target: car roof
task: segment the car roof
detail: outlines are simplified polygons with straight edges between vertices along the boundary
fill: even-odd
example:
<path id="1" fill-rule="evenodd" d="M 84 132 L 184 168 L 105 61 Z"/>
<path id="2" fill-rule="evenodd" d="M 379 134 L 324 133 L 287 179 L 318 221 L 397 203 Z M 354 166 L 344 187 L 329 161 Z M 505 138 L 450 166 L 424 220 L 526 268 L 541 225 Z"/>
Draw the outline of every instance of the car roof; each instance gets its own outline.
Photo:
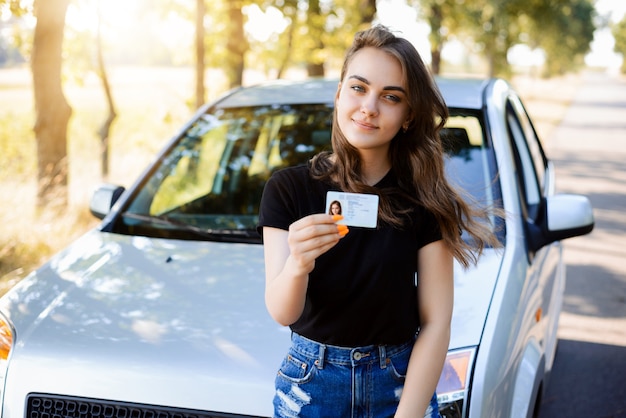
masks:
<path id="1" fill-rule="evenodd" d="M 338 79 L 309 79 L 300 81 L 280 80 L 269 81 L 264 83 L 248 87 L 242 87 L 232 91 L 215 105 L 220 108 L 244 107 L 251 106 L 276 105 L 297 104 L 333 104 L 338 84 Z"/>
<path id="2" fill-rule="evenodd" d="M 233 89 L 213 105 L 219 108 L 231 108 L 252 106 L 314 104 L 332 104 L 337 90 L 338 79 L 314 78 L 300 81 L 280 80 L 269 81 L 252 86 Z M 436 81 L 448 106 L 452 108 L 482 109 L 484 92 L 490 81 L 489 79 L 467 78 L 436 77 Z"/>
<path id="3" fill-rule="evenodd" d="M 492 80 L 488 79 L 468 78 L 436 77 L 436 82 L 441 92 L 448 107 L 455 108 L 480 109 L 483 107 L 485 91 L 488 85 Z"/>

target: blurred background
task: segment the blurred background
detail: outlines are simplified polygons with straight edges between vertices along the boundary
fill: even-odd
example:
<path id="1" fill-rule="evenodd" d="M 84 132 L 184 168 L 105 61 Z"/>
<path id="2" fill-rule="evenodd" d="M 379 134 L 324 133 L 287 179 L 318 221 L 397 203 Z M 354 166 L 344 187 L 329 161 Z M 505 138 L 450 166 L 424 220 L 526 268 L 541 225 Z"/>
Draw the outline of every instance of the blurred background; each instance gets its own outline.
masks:
<path id="1" fill-rule="evenodd" d="M 581 71 L 626 72 L 626 0 L 158 0 L 0 0 L 0 272 L 4 288 L 12 285 L 97 222 L 89 213 L 88 204 L 92 191 L 99 183 L 110 182 L 128 187 L 170 137 L 202 105 L 236 87 L 274 78 L 337 77 L 344 53 L 356 31 L 380 22 L 412 42 L 436 75 L 508 78 L 519 89 L 544 141 L 549 141 L 552 128 L 557 125 L 575 93 Z"/>

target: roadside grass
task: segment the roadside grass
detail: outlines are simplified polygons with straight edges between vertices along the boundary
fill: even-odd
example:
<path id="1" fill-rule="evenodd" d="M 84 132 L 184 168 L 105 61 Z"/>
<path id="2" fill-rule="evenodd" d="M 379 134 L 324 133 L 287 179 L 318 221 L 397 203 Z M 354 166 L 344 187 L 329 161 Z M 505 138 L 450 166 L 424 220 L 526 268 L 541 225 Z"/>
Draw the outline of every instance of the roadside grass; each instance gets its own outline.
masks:
<path id="1" fill-rule="evenodd" d="M 65 94 L 73 110 L 68 132 L 69 184 L 69 206 L 61 213 L 45 209 L 39 212 L 35 208 L 36 184 L 36 144 L 32 129 L 34 118 L 30 73 L 27 68 L 6 70 L 0 69 L 0 181 L 0 226 L 0 295 L 75 239 L 97 225 L 98 221 L 89 213 L 88 205 L 91 194 L 98 184 L 105 181 L 128 187 L 195 110 L 189 107 L 193 80 L 192 70 L 179 68 L 121 68 L 110 71 L 110 79 L 118 115 L 112 126 L 110 137 L 110 173 L 106 180 L 100 174 L 100 141 L 96 133 L 107 115 L 104 97 L 99 81 L 95 76 L 86 78 L 81 84 L 66 82 Z M 542 140 L 548 141 L 553 129 L 563 117 L 578 86 L 578 76 L 568 76 L 550 80 L 516 76 L 513 81 L 533 118 Z M 209 92 L 214 98 L 219 92 Z M 206 84 L 214 85 L 209 77 Z"/>
<path id="2" fill-rule="evenodd" d="M 50 210 L 36 211 L 35 206 L 36 182 L 23 178 L 22 181 L 5 180 L 0 182 L 0 193 L 4 196 L 10 197 L 9 201 L 18 203 L 13 206 L 16 210 L 6 210 L 4 204 L 0 217 L 3 232 L 0 238 L 0 274 L 2 278 L 0 282 L 0 294 L 2 294 L 26 275 L 46 261 L 51 255 L 57 252 L 88 229 L 96 225 L 95 220 L 83 206 L 70 205 L 63 213 Z"/>
<path id="3" fill-rule="evenodd" d="M 37 168 L 35 136 L 32 129 L 35 119 L 29 68 L 16 69 L 0 69 L 0 177 L 0 290 L 0 294 L 99 222 L 89 213 L 88 204 L 93 191 L 101 182 L 110 182 L 128 187 L 193 112 L 188 105 L 187 92 L 191 92 L 191 71 L 183 69 L 120 69 L 111 72 L 111 79 L 117 115 L 110 132 L 110 166 L 108 179 L 101 177 L 100 142 L 97 132 L 108 114 L 102 89 L 96 77 L 87 78 L 82 84 L 68 82 L 64 87 L 66 97 L 73 111 L 68 127 L 69 191 L 69 205 L 61 214 L 51 209 L 36 210 L 36 176 Z"/>

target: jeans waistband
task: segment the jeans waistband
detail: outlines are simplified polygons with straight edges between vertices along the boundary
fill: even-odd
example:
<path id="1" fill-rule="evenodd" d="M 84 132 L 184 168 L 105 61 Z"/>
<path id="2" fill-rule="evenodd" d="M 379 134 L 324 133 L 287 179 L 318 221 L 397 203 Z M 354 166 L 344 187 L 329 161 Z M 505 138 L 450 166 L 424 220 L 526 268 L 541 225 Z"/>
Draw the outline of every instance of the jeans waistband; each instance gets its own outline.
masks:
<path id="1" fill-rule="evenodd" d="M 331 363 L 341 365 L 350 365 L 355 366 L 368 363 L 379 362 L 381 368 L 386 368 L 389 358 L 413 348 L 414 339 L 398 345 L 372 345 L 360 347 L 343 347 L 318 343 L 294 332 L 292 334 L 292 348 L 302 355 L 316 359 L 315 363 L 318 368 L 323 368 L 325 363 Z"/>

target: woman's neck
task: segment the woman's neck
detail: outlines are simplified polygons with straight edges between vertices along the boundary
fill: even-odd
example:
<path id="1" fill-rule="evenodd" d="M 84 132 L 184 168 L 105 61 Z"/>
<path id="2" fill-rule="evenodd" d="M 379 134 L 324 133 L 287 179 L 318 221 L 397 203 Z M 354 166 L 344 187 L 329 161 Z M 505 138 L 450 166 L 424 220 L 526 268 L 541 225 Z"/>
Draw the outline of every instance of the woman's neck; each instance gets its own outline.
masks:
<path id="1" fill-rule="evenodd" d="M 385 177 L 391 168 L 391 164 L 388 158 L 385 157 L 365 158 L 362 154 L 361 159 L 361 175 L 363 180 L 367 185 L 372 186 L 376 184 Z"/>
<path id="2" fill-rule="evenodd" d="M 391 168 L 391 162 L 386 158 L 363 158 L 363 154 L 361 154 L 360 163 L 361 173 L 361 177 L 364 183 L 370 186 L 372 186 L 376 184 L 385 177 Z M 335 165 L 337 156 L 336 154 L 332 154 L 328 157 L 332 163 Z M 338 182 L 339 179 L 333 178 L 333 181 Z"/>

